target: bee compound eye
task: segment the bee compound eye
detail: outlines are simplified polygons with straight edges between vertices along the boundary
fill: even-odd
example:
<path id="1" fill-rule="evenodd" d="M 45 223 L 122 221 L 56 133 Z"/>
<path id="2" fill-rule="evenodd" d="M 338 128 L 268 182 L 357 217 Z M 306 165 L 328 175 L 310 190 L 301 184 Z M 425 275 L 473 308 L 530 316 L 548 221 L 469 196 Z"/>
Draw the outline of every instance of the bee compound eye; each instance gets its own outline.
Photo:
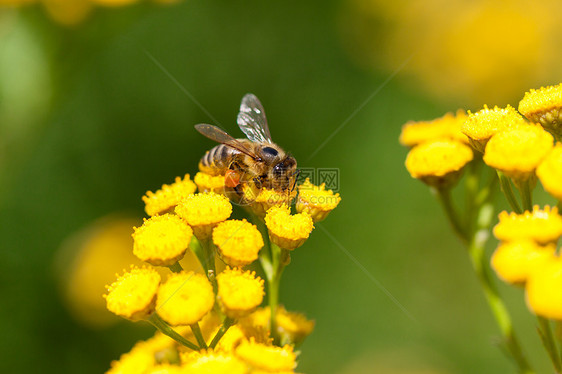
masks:
<path id="1" fill-rule="evenodd" d="M 278 155 L 278 151 L 275 149 L 271 147 L 264 147 L 262 150 L 262 151 L 266 156 L 270 156 L 274 157 Z"/>

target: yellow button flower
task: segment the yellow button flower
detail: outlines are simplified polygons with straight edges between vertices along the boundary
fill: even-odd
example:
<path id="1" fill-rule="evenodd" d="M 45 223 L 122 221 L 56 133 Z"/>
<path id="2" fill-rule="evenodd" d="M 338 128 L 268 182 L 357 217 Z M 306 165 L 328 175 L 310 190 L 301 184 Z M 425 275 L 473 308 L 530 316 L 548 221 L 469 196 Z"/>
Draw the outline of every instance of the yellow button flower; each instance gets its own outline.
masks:
<path id="1" fill-rule="evenodd" d="M 539 90 L 532 89 L 525 93 L 524 97 L 519 104 L 519 111 L 532 122 L 540 123 L 546 129 L 554 134 L 559 138 L 562 134 L 562 83 L 554 86 L 541 87 Z"/>
<path id="2" fill-rule="evenodd" d="M 526 240 L 506 243 L 501 244 L 496 250 L 492 256 L 491 263 L 499 278 L 508 283 L 515 284 L 524 283 L 532 272 L 542 267 L 546 261 L 550 261 L 555 255 L 555 245 L 549 245 L 544 247 L 537 244 L 532 241 Z"/>
<path id="3" fill-rule="evenodd" d="M 232 212 L 232 206 L 229 201 L 225 196 L 210 192 L 211 193 L 200 193 L 189 196 L 176 206 L 175 212 L 189 224 L 193 229 L 195 235 L 199 240 L 204 240 L 210 237 L 213 228 L 219 223 L 228 219 Z"/>
<path id="4" fill-rule="evenodd" d="M 307 213 L 299 213 L 291 216 L 289 207 L 285 205 L 271 207 L 267 213 L 265 218 L 265 222 L 268 229 L 271 241 L 283 249 L 294 250 L 303 244 L 309 236 L 314 227 L 312 217 Z"/>
<path id="5" fill-rule="evenodd" d="M 457 182 L 465 165 L 473 159 L 473 152 L 470 147 L 462 143 L 445 140 L 438 140 L 438 141 L 423 143 L 411 149 L 407 156 L 405 164 L 407 169 L 412 177 L 418 179 L 431 186 L 439 188 L 443 188 L 451 186 Z"/>
<path id="6" fill-rule="evenodd" d="M 309 335 L 311 334 L 315 326 L 315 322 L 306 318 L 303 314 L 294 312 L 287 311 L 284 306 L 280 305 L 277 309 L 276 314 L 276 320 L 277 334 L 281 337 L 281 341 L 298 345 L 300 343 Z M 254 313 L 239 322 L 244 325 L 250 324 L 256 327 L 269 331 L 270 323 L 270 307 L 265 307 L 263 308 L 258 308 Z"/>
<path id="7" fill-rule="evenodd" d="M 190 175 L 186 174 L 183 179 L 176 177 L 174 183 L 170 185 L 164 184 L 161 189 L 155 192 L 148 191 L 142 198 L 145 204 L 145 210 L 148 215 L 151 216 L 164 213 L 170 211 L 182 200 L 195 192 L 196 186 L 194 182 L 190 180 Z"/>
<path id="8" fill-rule="evenodd" d="M 310 214 L 314 222 L 319 222 L 325 219 L 330 212 L 335 209 L 341 200 L 339 193 L 334 194 L 332 190 L 326 190 L 324 183 L 319 186 L 312 184 L 308 178 L 307 178 L 303 184 L 298 187 L 299 193 L 298 199 L 296 205 L 296 209 L 298 213 L 306 212 Z"/>
<path id="9" fill-rule="evenodd" d="M 551 261 L 544 264 L 541 269 L 532 273 L 526 284 L 526 296 L 528 307 L 537 315 L 551 319 L 562 320 L 562 261 L 559 257 Z"/>
<path id="10" fill-rule="evenodd" d="M 291 191 L 279 191 L 272 189 L 263 188 L 257 192 L 256 196 L 253 195 L 253 189 L 244 187 L 245 196 L 245 200 L 250 202 L 250 208 L 254 214 L 261 218 L 265 217 L 266 213 L 271 207 L 285 204 L 286 205 L 290 206 L 297 194 L 297 190 Z"/>
<path id="11" fill-rule="evenodd" d="M 111 368 L 105 374 L 132 374 L 143 373 L 154 366 L 155 362 L 153 353 L 145 350 L 136 350 L 134 349 L 129 352 L 124 354 L 117 360 L 111 362 Z"/>
<path id="12" fill-rule="evenodd" d="M 161 278 L 156 270 L 149 268 L 144 268 L 132 267 L 130 271 L 121 276 L 113 283 L 107 287 L 109 293 L 105 295 L 108 310 L 115 314 L 133 320 L 139 320 L 148 317 L 154 310 L 154 304 L 156 295 Z"/>
<path id="13" fill-rule="evenodd" d="M 263 300 L 264 292 L 264 283 L 262 279 L 256 276 L 255 272 L 245 271 L 235 268 L 236 269 L 227 268 L 217 276 L 218 290 L 217 298 L 225 314 L 229 317 L 235 319 L 245 316 L 254 311 L 260 305 Z"/>
<path id="14" fill-rule="evenodd" d="M 508 105 L 506 108 L 495 107 L 491 110 L 486 106 L 481 110 L 475 113 L 469 111 L 468 118 L 462 126 L 461 130 L 469 139 L 472 146 L 477 150 L 483 153 L 488 140 L 494 135 L 506 129 L 526 124 L 525 119 L 512 107 Z"/>
<path id="15" fill-rule="evenodd" d="M 263 238 L 256 226 L 244 220 L 227 220 L 217 225 L 212 234 L 214 244 L 217 246 L 220 256 L 229 266 L 244 266 L 249 264 L 257 259 L 259 251 L 264 245 Z"/>
<path id="16" fill-rule="evenodd" d="M 145 221 L 141 227 L 134 229 L 133 237 L 134 241 L 133 252 L 138 258 L 153 265 L 168 266 L 174 264 L 184 256 L 185 252 L 189 245 L 193 233 L 191 229 L 182 219 L 175 215 L 167 214 L 160 216 L 155 216 Z"/>
<path id="17" fill-rule="evenodd" d="M 467 116 L 464 110 L 458 110 L 456 114 L 448 113 L 441 117 L 430 121 L 423 121 L 409 122 L 403 125 L 399 140 L 402 145 L 412 147 L 425 142 L 443 139 L 447 139 L 465 143 L 469 142 L 468 137 L 461 132 L 461 126 L 466 121 Z"/>
<path id="18" fill-rule="evenodd" d="M 184 372 L 183 368 L 178 365 L 173 364 L 169 364 L 165 363 L 167 364 L 158 364 L 147 370 L 142 372 L 144 374 L 184 374 Z"/>
<path id="19" fill-rule="evenodd" d="M 557 199 L 562 201 L 562 144 L 558 143 L 545 158 L 537 168 L 536 173 L 542 184 L 545 190 Z"/>
<path id="20" fill-rule="evenodd" d="M 538 206 L 534 206 L 532 213 L 527 211 L 522 214 L 510 213 L 504 211 L 499 214 L 499 223 L 495 226 L 493 231 L 496 238 L 502 241 L 532 240 L 539 244 L 544 245 L 556 242 L 562 234 L 562 218 L 558 213 L 558 208 L 546 205 L 542 211 Z"/>
<path id="21" fill-rule="evenodd" d="M 182 361 L 184 364 L 184 369 L 183 373 L 188 374 L 248 374 L 248 368 L 246 364 L 238 358 L 230 354 L 221 352 L 215 352 L 212 350 L 206 350 L 208 351 L 194 352 L 182 355 Z"/>
<path id="22" fill-rule="evenodd" d="M 212 285 L 204 275 L 191 272 L 183 272 L 171 274 L 166 282 L 160 286 L 157 297 L 156 310 L 159 316 L 171 325 L 191 325 L 201 320 L 213 307 L 215 298 Z"/>
<path id="23" fill-rule="evenodd" d="M 553 137 L 541 127 L 529 125 L 507 130 L 497 134 L 492 137 L 487 144 L 483 159 L 485 163 L 491 167 L 501 171 L 516 181 L 525 181 L 533 175 L 536 168 L 546 156 L 553 146 Z"/>
<path id="24" fill-rule="evenodd" d="M 283 347 L 274 346 L 257 343 L 252 339 L 250 341 L 244 340 L 236 349 L 236 355 L 244 361 L 248 363 L 255 368 L 268 371 L 289 371 L 294 369 L 296 365 L 296 356 L 291 346 L 286 345 Z"/>
<path id="25" fill-rule="evenodd" d="M 214 176 L 203 172 L 199 172 L 194 176 L 194 181 L 197 186 L 199 192 L 213 192 L 219 194 L 224 194 L 225 182 L 225 176 L 223 175 Z"/>

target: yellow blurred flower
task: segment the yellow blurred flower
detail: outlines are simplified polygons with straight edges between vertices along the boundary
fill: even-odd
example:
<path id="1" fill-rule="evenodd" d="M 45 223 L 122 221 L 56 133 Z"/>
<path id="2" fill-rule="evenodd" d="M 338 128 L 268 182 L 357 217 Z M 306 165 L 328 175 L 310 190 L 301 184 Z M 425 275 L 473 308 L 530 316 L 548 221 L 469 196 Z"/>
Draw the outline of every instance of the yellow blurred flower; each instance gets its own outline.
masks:
<path id="1" fill-rule="evenodd" d="M 264 292 L 264 281 L 252 271 L 243 271 L 237 268 L 227 268 L 217 276 L 218 290 L 217 299 L 224 313 L 229 317 L 234 319 L 242 317 L 252 312 L 260 305 L 263 300 Z"/>
<path id="2" fill-rule="evenodd" d="M 244 220 L 228 220 L 218 224 L 213 231 L 212 235 L 214 244 L 217 246 L 221 257 L 229 266 L 245 266 L 256 260 L 259 252 L 264 245 L 263 238 L 256 226 Z"/>
<path id="3" fill-rule="evenodd" d="M 542 267 L 546 261 L 549 261 L 554 258 L 556 249 L 554 245 L 541 246 L 529 240 L 523 240 L 500 244 L 492 256 L 491 263 L 499 278 L 511 284 L 518 284 L 526 282 L 532 272 Z"/>
<path id="4" fill-rule="evenodd" d="M 93 9 L 93 3 L 89 0 L 40 0 L 49 16 L 57 23 L 67 26 L 75 26 L 81 23 L 89 16 Z"/>
<path id="5" fill-rule="evenodd" d="M 184 374 L 248 374 L 248 368 L 246 364 L 238 358 L 229 353 L 221 352 L 215 352 L 211 350 L 196 352 L 182 355 L 182 362 L 184 365 Z"/>
<path id="6" fill-rule="evenodd" d="M 182 219 L 177 216 L 169 214 L 165 214 L 161 216 L 156 216 L 144 221 L 143 225 L 139 228 L 135 227 L 133 235 L 134 241 L 133 253 L 140 259 L 156 266 L 169 266 L 174 264 L 184 256 L 185 252 L 189 245 L 193 233 L 191 229 Z"/>
<path id="7" fill-rule="evenodd" d="M 156 305 L 156 311 L 161 318 L 173 326 L 180 325 L 192 325 L 199 321 L 212 309 L 215 299 L 212 286 L 208 280 L 204 275 L 191 272 L 181 272 L 170 275 L 166 282 L 162 284 L 158 290 Z"/>
<path id="8" fill-rule="evenodd" d="M 197 186 L 199 192 L 212 192 L 220 194 L 224 194 L 225 182 L 225 175 L 220 175 L 216 176 L 202 172 L 198 172 L 194 177 L 194 181 Z"/>
<path id="9" fill-rule="evenodd" d="M 473 159 L 473 152 L 471 148 L 463 143 L 446 140 L 435 140 L 437 141 L 423 143 L 411 149 L 407 156 L 405 164 L 407 169 L 412 177 L 418 179 L 431 186 L 442 188 L 452 186 L 458 180 L 465 165 Z"/>
<path id="10" fill-rule="evenodd" d="M 493 232 L 497 239 L 506 242 L 524 240 L 532 240 L 539 244 L 544 245 L 551 243 L 556 243 L 562 234 L 562 218 L 558 213 L 558 209 L 555 207 L 546 206 L 541 210 L 536 204 L 531 212 L 526 211 L 522 214 L 510 213 L 504 211 L 499 214 L 499 223 L 494 227 Z"/>
<path id="11" fill-rule="evenodd" d="M 310 214 L 314 222 L 319 222 L 325 219 L 331 211 L 337 207 L 341 200 L 339 193 L 334 194 L 332 190 L 326 190 L 324 183 L 319 186 L 312 184 L 308 178 L 298 187 L 299 193 L 296 205 L 296 209 L 298 213 L 306 212 L 306 213 Z"/>
<path id="12" fill-rule="evenodd" d="M 145 211 L 150 216 L 167 212 L 172 211 L 177 204 L 182 200 L 195 192 L 196 188 L 196 184 L 190 179 L 190 175 L 186 174 L 183 179 L 177 176 L 174 183 L 169 185 L 165 184 L 160 189 L 155 192 L 148 191 L 142 198 L 145 204 Z"/>
<path id="13" fill-rule="evenodd" d="M 501 171 L 511 178 L 515 181 L 525 181 L 534 176 L 535 170 L 548 153 L 553 146 L 553 136 L 539 126 L 532 126 L 521 126 L 504 131 L 495 135 L 488 141 L 483 158 L 484 162 L 491 167 Z"/>
<path id="14" fill-rule="evenodd" d="M 529 308 L 537 315 L 547 318 L 562 320 L 562 292 L 559 291 L 562 290 L 562 260 L 559 258 L 555 258 L 545 264 L 539 269 L 531 274 L 526 284 L 526 297 Z"/>
<path id="15" fill-rule="evenodd" d="M 205 240 L 210 237 L 213 229 L 219 223 L 228 219 L 232 212 L 232 206 L 227 197 L 211 192 L 209 193 L 199 193 L 194 195 L 190 195 L 178 204 L 175 210 L 176 214 L 185 220 L 192 228 L 196 237 L 201 240 Z"/>
<path id="16" fill-rule="evenodd" d="M 558 143 L 545 158 L 537 168 L 536 173 L 545 190 L 557 199 L 562 201 L 562 144 Z"/>
<path id="17" fill-rule="evenodd" d="M 311 334 L 315 326 L 315 322 L 306 318 L 303 314 L 294 312 L 287 311 L 284 306 L 278 306 L 276 313 L 276 322 L 277 334 L 281 337 L 281 342 L 285 342 L 297 345 L 301 343 L 307 336 Z M 255 327 L 260 327 L 268 332 L 270 325 L 270 307 L 258 308 L 254 313 L 253 313 L 240 322 L 244 325 L 251 325 Z"/>
<path id="18" fill-rule="evenodd" d="M 107 287 L 108 292 L 105 296 L 108 310 L 115 314 L 134 321 L 146 318 L 153 312 L 157 293 L 161 278 L 159 274 L 153 268 L 143 267 L 141 268 L 132 266 L 130 271 L 121 276 L 113 283 Z"/>
<path id="19" fill-rule="evenodd" d="M 252 338 L 251 340 L 242 341 L 240 345 L 236 348 L 236 355 L 244 361 L 248 363 L 254 368 L 269 371 L 290 371 L 294 369 L 296 365 L 296 356 L 291 346 L 286 345 L 283 347 L 279 347 L 257 343 Z"/>
<path id="20" fill-rule="evenodd" d="M 265 218 L 265 222 L 268 229 L 271 241 L 281 248 L 288 250 L 294 250 L 303 244 L 309 236 L 314 227 L 312 217 L 307 213 L 299 213 L 291 215 L 289 207 L 285 205 L 275 206 L 269 209 Z"/>
<path id="21" fill-rule="evenodd" d="M 422 143 L 436 140 L 445 139 L 453 140 L 463 143 L 468 143 L 468 139 L 466 135 L 461 132 L 461 127 L 466 120 L 467 116 L 464 110 L 458 110 L 456 114 L 448 113 L 441 117 L 430 121 L 411 121 L 403 125 L 399 140 L 402 145 L 412 147 Z"/>
<path id="22" fill-rule="evenodd" d="M 519 104 L 519 111 L 532 122 L 540 123 L 546 129 L 556 136 L 560 140 L 562 136 L 562 83 L 555 86 L 542 87 L 537 90 L 532 89 L 525 93 L 524 97 Z"/>

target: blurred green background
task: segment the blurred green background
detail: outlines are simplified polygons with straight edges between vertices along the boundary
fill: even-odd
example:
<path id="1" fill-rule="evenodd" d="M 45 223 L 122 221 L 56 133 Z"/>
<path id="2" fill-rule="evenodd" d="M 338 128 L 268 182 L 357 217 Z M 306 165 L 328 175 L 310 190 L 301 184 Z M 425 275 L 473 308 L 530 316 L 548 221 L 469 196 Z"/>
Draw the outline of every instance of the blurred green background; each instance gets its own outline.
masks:
<path id="1" fill-rule="evenodd" d="M 303 346 L 297 371 L 307 373 L 512 373 L 515 369 L 496 346 L 498 333 L 463 249 L 452 233 L 427 187 L 411 179 L 404 167 L 406 151 L 397 141 L 401 125 L 409 120 L 430 119 L 461 107 L 476 110 L 484 104 L 516 105 L 526 89 L 559 82 L 559 28 L 547 29 L 544 14 L 554 17 L 561 13 L 548 10 L 554 3 L 540 1 L 544 13 L 528 12 L 524 3 L 432 2 L 400 1 L 387 6 L 378 1 L 286 1 L 282 2 L 190 0 L 167 6 L 143 3 L 124 7 L 99 7 L 70 26 L 54 22 L 42 8 L 50 3 L 25 5 L 7 4 L 0 11 L 0 279 L 1 295 L 0 372 L 101 373 L 137 340 L 151 335 L 152 328 L 126 321 L 101 327 L 86 324 L 69 311 L 62 292 L 71 270 L 58 251 L 66 237 L 114 211 L 143 218 L 142 194 L 187 173 L 195 174 L 200 156 L 213 144 L 193 130 L 194 123 L 219 123 L 234 136 L 241 136 L 234 122 L 242 95 L 255 92 L 264 105 L 274 140 L 296 156 L 300 167 L 339 168 L 342 203 L 301 248 L 295 252 L 283 278 L 281 300 L 291 310 L 301 311 L 316 321 L 316 329 Z M 520 291 L 502 286 L 526 349 L 531 352 L 531 361 L 546 373 L 548 366 Z M 454 14 L 464 16 L 466 28 L 450 30 Z M 493 27 L 495 12 L 502 15 L 500 24 Z M 519 25 L 524 18 L 526 31 L 509 24 Z"/>

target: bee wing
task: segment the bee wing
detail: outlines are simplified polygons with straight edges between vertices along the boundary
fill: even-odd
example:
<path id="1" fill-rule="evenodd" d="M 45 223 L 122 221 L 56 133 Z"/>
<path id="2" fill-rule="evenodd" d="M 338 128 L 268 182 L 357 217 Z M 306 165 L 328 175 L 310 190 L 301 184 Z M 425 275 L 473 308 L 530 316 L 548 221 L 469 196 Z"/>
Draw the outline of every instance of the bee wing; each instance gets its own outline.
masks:
<path id="1" fill-rule="evenodd" d="M 254 95 L 249 93 L 244 96 L 241 103 L 240 110 L 237 118 L 237 122 L 241 130 L 245 133 L 249 140 L 256 142 L 265 142 L 272 143 L 271 135 L 268 126 L 267 121 L 263 107 L 258 98 Z"/>
<path id="2" fill-rule="evenodd" d="M 221 143 L 233 148 L 255 159 L 258 157 L 254 152 L 241 142 L 234 138 L 224 131 L 216 126 L 208 124 L 198 124 L 194 126 L 196 130 L 206 137 L 219 143 Z"/>

